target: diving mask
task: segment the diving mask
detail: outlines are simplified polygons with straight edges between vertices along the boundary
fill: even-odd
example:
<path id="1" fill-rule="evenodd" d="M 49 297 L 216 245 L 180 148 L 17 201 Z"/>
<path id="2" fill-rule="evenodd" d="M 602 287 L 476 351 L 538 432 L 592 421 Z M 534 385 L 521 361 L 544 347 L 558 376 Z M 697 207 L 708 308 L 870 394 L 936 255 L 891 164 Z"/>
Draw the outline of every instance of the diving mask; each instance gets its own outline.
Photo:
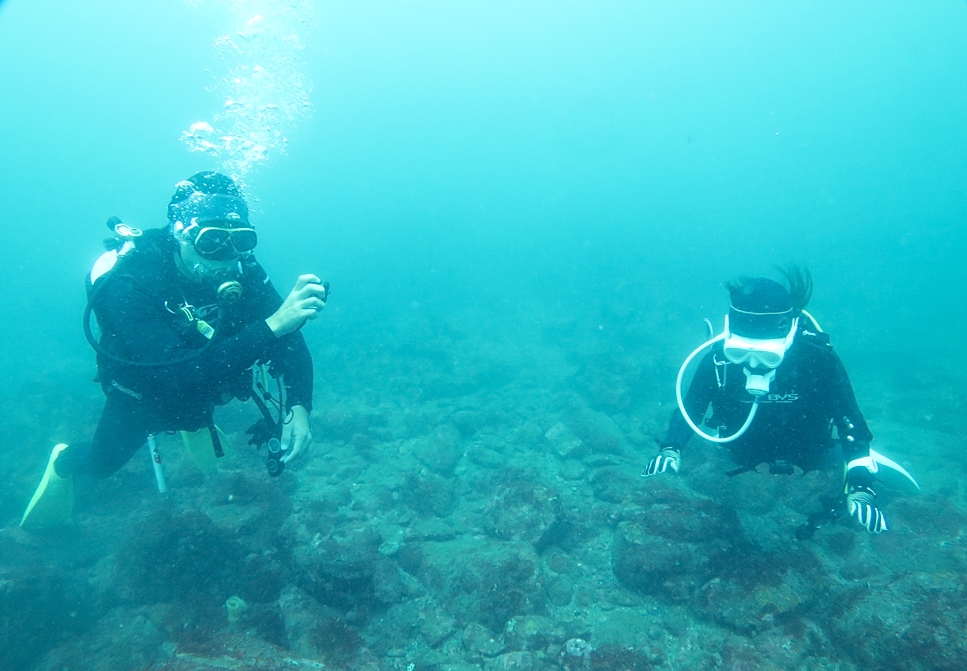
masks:
<path id="1" fill-rule="evenodd" d="M 182 232 L 191 242 L 198 255 L 207 260 L 220 261 L 230 260 L 254 250 L 257 244 L 257 235 L 255 229 L 250 226 L 237 228 L 229 226 L 207 225 L 200 224 L 195 220 Z M 217 224 L 223 222 L 206 222 L 206 224 Z"/>
<path id="2" fill-rule="evenodd" d="M 723 352 L 725 356 L 731 363 L 738 364 L 746 363 L 753 369 L 761 365 L 766 368 L 775 369 L 781 364 L 788 349 L 792 343 L 798 328 L 798 318 L 793 320 L 790 329 L 784 338 L 768 339 L 762 339 L 750 338 L 732 333 L 729 327 L 728 315 L 726 316 L 723 346 Z"/>

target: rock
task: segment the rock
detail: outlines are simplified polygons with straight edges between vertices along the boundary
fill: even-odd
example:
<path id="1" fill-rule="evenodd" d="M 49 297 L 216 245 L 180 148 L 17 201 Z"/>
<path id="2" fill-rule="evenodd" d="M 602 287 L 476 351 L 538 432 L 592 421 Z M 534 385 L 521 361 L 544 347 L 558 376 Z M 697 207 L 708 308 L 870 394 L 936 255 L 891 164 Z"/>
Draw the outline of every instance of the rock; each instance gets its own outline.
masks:
<path id="1" fill-rule="evenodd" d="M 421 473 L 409 473 L 406 478 L 406 484 L 400 495 L 400 500 L 416 512 L 425 516 L 434 515 L 438 517 L 446 517 L 452 513 L 455 505 L 453 484 L 447 479 L 433 473 L 425 472 Z"/>
<path id="2" fill-rule="evenodd" d="M 548 601 L 557 606 L 566 606 L 571 603 L 573 591 L 572 579 L 563 577 L 557 577 L 547 580 L 545 586 Z"/>
<path id="3" fill-rule="evenodd" d="M 841 590 L 834 597 L 838 609 L 833 610 L 831 637 L 845 656 L 850 657 L 859 668 L 886 669 L 893 671 L 917 671 L 921 669 L 967 669 L 967 642 L 963 635 L 967 625 L 967 605 L 963 597 L 962 574 L 958 571 L 949 573 L 910 573 L 871 588 L 865 583 Z"/>
<path id="4" fill-rule="evenodd" d="M 377 530 L 383 542 L 376 549 L 382 554 L 388 556 L 393 556 L 398 552 L 405 538 L 405 531 L 400 525 L 384 525 Z"/>
<path id="5" fill-rule="evenodd" d="M 623 646 L 609 644 L 598 647 L 590 653 L 590 668 L 594 671 L 646 671 L 653 666 L 651 657 L 639 650 Z M 656 661 L 660 664 L 662 660 L 660 656 Z"/>
<path id="6" fill-rule="evenodd" d="M 613 454 L 603 453 L 597 453 L 586 456 L 583 460 L 584 464 L 592 468 L 599 468 L 607 466 L 616 466 L 623 463 L 623 459 Z"/>
<path id="7" fill-rule="evenodd" d="M 506 460 L 504 456 L 493 450 L 481 447 L 469 448 L 467 452 L 468 459 L 475 464 L 484 468 L 493 469 L 499 468 L 505 464 Z"/>
<path id="8" fill-rule="evenodd" d="M 330 632 L 329 643 L 338 642 L 342 637 L 350 645 L 360 640 L 356 632 L 348 628 L 341 618 L 338 612 L 321 604 L 303 591 L 294 585 L 287 585 L 279 596 L 279 607 L 282 612 L 288 646 L 294 655 L 320 660 L 333 650 L 325 650 L 325 636 L 320 636 L 320 632 Z"/>
<path id="9" fill-rule="evenodd" d="M 535 550 L 540 554 L 553 547 L 566 545 L 570 544 L 578 534 L 578 526 L 572 518 L 560 512 L 547 528 L 546 527 L 542 534 L 534 543 Z"/>
<path id="10" fill-rule="evenodd" d="M 582 462 L 575 459 L 566 459 L 560 468 L 559 473 L 563 479 L 573 481 L 578 480 L 582 480 L 585 476 L 587 472 L 587 468 Z"/>
<path id="11" fill-rule="evenodd" d="M 595 497 L 605 502 L 622 504 L 631 503 L 637 503 L 647 495 L 641 485 L 641 479 L 635 471 L 627 468 L 605 467 L 595 470 L 588 479 L 592 487 Z"/>
<path id="12" fill-rule="evenodd" d="M 447 541 L 452 540 L 461 534 L 455 527 L 443 519 L 435 518 L 430 518 L 414 522 L 407 530 L 407 540 L 420 541 Z"/>
<path id="13" fill-rule="evenodd" d="M 480 430 L 484 424 L 484 420 L 481 413 L 467 410 L 463 410 L 454 413 L 449 417 L 464 438 L 470 438 Z"/>
<path id="14" fill-rule="evenodd" d="M 413 454 L 430 469 L 442 475 L 450 475 L 463 455 L 462 434 L 453 426 L 448 424 L 437 427 L 430 435 L 421 438 L 415 439 L 412 448 Z"/>
<path id="15" fill-rule="evenodd" d="M 522 445 L 538 448 L 542 445 L 545 438 L 545 433 L 541 427 L 537 422 L 529 420 L 523 423 L 514 433 L 515 443 Z"/>
<path id="16" fill-rule="evenodd" d="M 709 564 L 713 555 L 720 553 L 742 542 L 738 518 L 734 510 L 697 497 L 692 499 L 670 490 L 656 496 L 648 508 L 619 524 L 612 547 L 612 564 L 615 575 L 626 587 L 644 594 L 679 601 L 689 600 L 710 579 Z"/>
<path id="17" fill-rule="evenodd" d="M 511 618 L 505 626 L 505 637 L 511 649 L 536 651 L 544 649 L 551 644 L 562 644 L 569 638 L 565 626 L 556 621 L 546 617 L 535 615 L 525 615 Z"/>
<path id="18" fill-rule="evenodd" d="M 79 588 L 87 588 L 80 580 L 68 580 L 66 571 L 50 561 L 50 549 L 40 553 L 27 553 L 25 548 L 12 547 L 6 542 L 0 542 L 0 611 L 0 669 L 32 669 L 42 655 L 65 639 L 69 642 L 82 634 L 101 613 L 94 609 L 95 603 L 88 591 L 78 592 Z M 53 542 L 54 537 L 42 539 Z"/>
<path id="19" fill-rule="evenodd" d="M 500 654 L 505 648 L 505 642 L 502 636 L 495 636 L 485 627 L 477 623 L 473 622 L 468 624 L 463 633 L 463 643 L 465 647 L 469 652 L 487 657 L 494 657 Z"/>
<path id="20" fill-rule="evenodd" d="M 622 455 L 626 452 L 624 444 L 623 433 L 611 418 L 604 414 L 582 407 L 576 407 L 563 420 L 574 435 L 581 440 L 591 453 L 604 453 Z"/>
<path id="21" fill-rule="evenodd" d="M 686 604 L 701 617 L 710 619 L 742 635 L 750 636 L 794 620 L 814 609 L 814 595 L 828 592 L 836 586 L 809 549 L 791 544 L 788 550 L 777 552 L 768 551 L 748 540 L 742 533 L 735 510 L 711 501 L 667 490 L 657 495 L 649 507 L 619 524 L 612 548 L 612 565 L 615 575 L 624 586 L 639 593 Z"/>
<path id="22" fill-rule="evenodd" d="M 573 638 L 566 641 L 559 655 L 559 665 L 563 671 L 590 671 L 591 667 L 591 656 L 593 649 L 589 642 L 579 638 Z"/>
<path id="23" fill-rule="evenodd" d="M 503 654 L 497 657 L 494 662 L 490 667 L 492 671 L 533 671 L 539 667 L 539 661 L 534 653 L 525 651 L 517 651 Z"/>
<path id="24" fill-rule="evenodd" d="M 495 543 L 489 539 L 463 536 L 448 542 L 422 542 L 423 553 L 418 566 L 414 566 L 415 575 L 427 588 L 442 608 L 464 622 L 478 622 L 495 632 L 502 631 L 508 619 L 516 615 L 543 613 L 544 599 L 538 557 L 529 543 L 510 541 Z"/>
<path id="25" fill-rule="evenodd" d="M 508 478 L 496 487 L 493 498 L 485 511 L 486 529 L 488 534 L 503 540 L 524 540 L 536 544 L 555 524 L 562 516 L 560 504 L 555 492 L 536 485 L 529 479 L 525 477 Z"/>
<path id="26" fill-rule="evenodd" d="M 360 613 L 371 612 L 402 600 L 407 593 L 407 587 L 396 564 L 390 559 L 377 551 L 379 540 L 378 535 L 374 539 L 360 538 L 356 544 L 341 544 L 331 540 L 314 545 L 299 546 L 293 555 L 298 571 L 298 583 L 301 588 L 320 603 L 333 608 L 342 613 L 353 611 Z"/>
<path id="27" fill-rule="evenodd" d="M 168 618 L 178 617 L 170 606 L 155 605 L 134 609 L 121 607 L 114 609 L 98 620 L 86 623 L 90 628 L 82 633 L 75 629 L 71 638 L 49 652 L 40 663 L 21 664 L 17 653 L 36 640 L 32 634 L 29 620 L 19 621 L 21 632 L 31 638 L 5 637 L 3 648 L 0 652 L 0 669 L 15 671 L 30 669 L 34 671 L 101 671 L 108 669 L 155 669 L 170 662 L 176 646 L 166 641 L 171 632 L 165 632 L 164 621 Z M 17 612 L 5 609 L 3 619 Z"/>
<path id="28" fill-rule="evenodd" d="M 455 630 L 455 619 L 445 612 L 437 608 L 435 608 L 425 613 L 424 613 L 419 622 L 419 629 L 422 636 L 427 645 L 431 647 L 437 647 L 451 637 Z"/>
<path id="29" fill-rule="evenodd" d="M 557 422 L 545 433 L 545 437 L 555 454 L 564 459 L 575 459 L 580 458 L 586 454 L 587 450 L 582 441 L 562 422 Z"/>

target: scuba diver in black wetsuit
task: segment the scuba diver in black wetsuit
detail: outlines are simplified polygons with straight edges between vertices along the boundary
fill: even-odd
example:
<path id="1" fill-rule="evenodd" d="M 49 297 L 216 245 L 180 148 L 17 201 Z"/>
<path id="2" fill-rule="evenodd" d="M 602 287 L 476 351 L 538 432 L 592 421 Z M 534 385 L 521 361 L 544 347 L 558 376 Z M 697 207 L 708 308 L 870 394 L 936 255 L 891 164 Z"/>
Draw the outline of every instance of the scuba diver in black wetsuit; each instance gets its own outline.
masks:
<path id="1" fill-rule="evenodd" d="M 805 309 L 812 294 L 812 280 L 809 272 L 795 267 L 783 271 L 789 288 L 767 278 L 744 279 L 727 286 L 732 300 L 724 332 L 693 352 L 683 365 L 676 384 L 680 408 L 674 412 L 660 451 L 641 474 L 646 477 L 681 469 L 681 454 L 693 432 L 727 447 L 739 468 L 728 474 L 736 475 L 766 463 L 774 474 L 793 474 L 795 466 L 805 471 L 822 468 L 841 448 L 845 469 L 843 493 L 823 502 L 823 509 L 796 531 L 799 539 L 807 539 L 820 526 L 848 513 L 874 534 L 888 530 L 886 518 L 879 508 L 873 486 L 884 469 L 898 470 L 915 484 L 912 477 L 898 465 L 869 448 L 873 437 L 857 404 L 846 370 L 822 331 Z M 681 393 L 681 381 L 688 363 L 707 347 L 712 347 L 700 363 L 684 399 Z M 704 423 L 717 429 L 717 435 L 710 435 L 699 427 L 710 405 L 713 413 Z"/>
<path id="2" fill-rule="evenodd" d="M 22 526 L 52 526 L 70 521 L 73 474 L 105 478 L 118 471 L 153 434 L 168 431 L 198 432 L 219 457 L 221 445 L 211 416 L 215 407 L 236 398 L 255 398 L 265 415 L 256 444 L 276 438 L 276 472 L 306 449 L 311 439 L 308 417 L 311 409 L 313 384 L 312 359 L 299 329 L 323 310 L 329 289 L 314 275 L 302 275 L 284 301 L 252 254 L 258 240 L 243 195 L 231 177 L 205 171 L 179 183 L 168 207 L 169 226 L 141 232 L 113 218 L 108 222 L 117 235 L 110 250 L 97 261 L 88 278 L 89 305 L 85 315 L 85 332 L 97 352 L 98 378 L 107 399 L 92 442 L 55 446 L 42 480 L 21 521 Z M 261 398 L 253 395 L 253 367 L 265 363 L 279 383 L 279 418 L 274 421 Z M 94 339 L 89 326 L 92 311 L 101 330 L 100 342 Z"/>

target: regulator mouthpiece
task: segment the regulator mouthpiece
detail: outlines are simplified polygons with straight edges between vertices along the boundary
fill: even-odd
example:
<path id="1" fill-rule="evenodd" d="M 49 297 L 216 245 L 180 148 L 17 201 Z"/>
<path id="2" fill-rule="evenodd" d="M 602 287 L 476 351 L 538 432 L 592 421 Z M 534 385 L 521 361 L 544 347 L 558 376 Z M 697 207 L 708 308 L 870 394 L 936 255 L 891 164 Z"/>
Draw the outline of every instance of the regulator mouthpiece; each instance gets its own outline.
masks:
<path id="1" fill-rule="evenodd" d="M 753 373 L 749 368 L 743 368 L 746 378 L 746 390 L 757 399 L 769 393 L 771 383 L 775 377 L 775 369 L 770 369 L 766 374 L 759 374 Z"/>
<path id="2" fill-rule="evenodd" d="M 218 301 L 222 306 L 229 306 L 235 304 L 241 297 L 243 293 L 243 286 L 237 281 L 233 280 L 222 283 L 218 288 L 216 293 Z"/>

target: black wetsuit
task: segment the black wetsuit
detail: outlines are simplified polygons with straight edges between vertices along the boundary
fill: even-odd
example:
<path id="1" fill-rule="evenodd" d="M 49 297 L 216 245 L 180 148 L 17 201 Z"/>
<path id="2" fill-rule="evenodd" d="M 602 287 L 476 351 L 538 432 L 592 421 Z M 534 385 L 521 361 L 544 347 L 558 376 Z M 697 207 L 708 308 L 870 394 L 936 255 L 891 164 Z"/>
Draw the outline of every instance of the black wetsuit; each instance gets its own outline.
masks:
<path id="1" fill-rule="evenodd" d="M 801 328 L 779 367 L 770 386 L 770 393 L 762 398 L 757 413 L 745 434 L 733 442 L 724 444 L 739 465 L 750 469 L 762 463 L 784 462 L 809 470 L 818 468 L 837 441 L 841 443 L 846 461 L 869 455 L 869 443 L 873 437 L 858 407 L 852 387 L 842 362 L 833 350 L 826 335 Z M 709 406 L 714 410 L 706 425 L 720 428 L 720 436 L 730 436 L 740 429 L 748 416 L 753 398 L 745 389 L 746 379 L 742 365 L 729 363 L 724 357 L 722 343 L 718 341 L 701 362 L 684 399 L 685 408 L 694 422 L 700 424 Z M 684 448 L 693 433 L 678 409 L 673 414 L 663 446 Z"/>
<path id="2" fill-rule="evenodd" d="M 313 375 L 311 356 L 299 331 L 277 339 L 264 321 L 282 305 L 282 299 L 252 255 L 242 259 L 239 280 L 244 290 L 238 302 L 219 311 L 214 284 L 195 283 L 181 272 L 174 261 L 179 247 L 166 228 L 145 231 L 133 250 L 123 255 L 112 270 L 96 281 L 89 294 L 102 333 L 100 347 L 118 359 L 135 362 L 175 362 L 164 367 L 136 367 L 98 353 L 98 379 L 106 396 L 106 403 L 92 442 L 73 445 L 63 452 L 55 464 L 59 475 L 78 474 L 106 477 L 120 469 L 151 434 L 177 430 L 193 431 L 210 425 L 213 408 L 236 397 L 247 398 L 251 392 L 251 367 L 258 362 L 271 362 L 272 375 L 283 377 L 289 406 L 302 405 L 311 410 Z M 192 315 L 216 328 L 210 343 L 180 307 L 190 305 Z"/>

